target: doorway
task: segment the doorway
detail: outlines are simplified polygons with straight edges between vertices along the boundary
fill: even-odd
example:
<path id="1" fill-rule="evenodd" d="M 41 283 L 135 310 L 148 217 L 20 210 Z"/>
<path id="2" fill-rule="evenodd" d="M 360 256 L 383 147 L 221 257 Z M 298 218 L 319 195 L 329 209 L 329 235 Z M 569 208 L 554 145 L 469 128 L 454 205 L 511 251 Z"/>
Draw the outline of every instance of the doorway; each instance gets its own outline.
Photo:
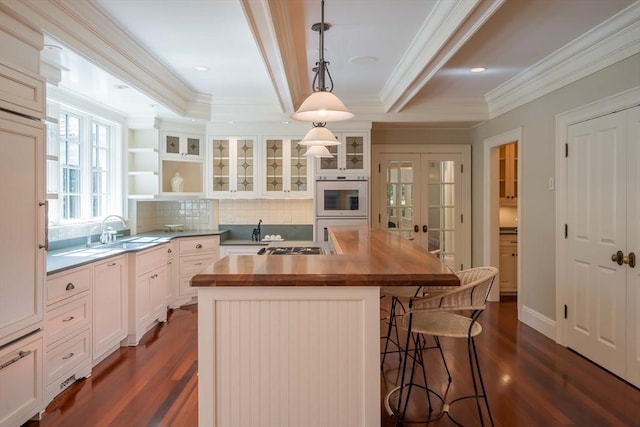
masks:
<path id="1" fill-rule="evenodd" d="M 484 240 L 483 247 L 484 257 L 483 264 L 498 267 L 498 282 L 502 285 L 493 287 L 489 296 L 489 301 L 500 301 L 501 289 L 510 287 L 509 294 L 521 295 L 520 265 L 521 261 L 520 252 L 521 241 L 518 237 L 522 228 L 521 203 L 518 203 L 518 197 L 522 192 L 521 172 L 522 146 L 522 128 L 517 128 L 484 140 L 484 192 L 486 196 L 484 204 L 484 227 L 483 232 Z M 518 318 L 520 318 L 522 303 L 522 298 L 518 298 Z M 504 234 L 501 234 L 501 227 L 505 228 L 510 227 L 509 231 L 503 230 Z M 506 234 L 515 232 L 519 234 Z"/>

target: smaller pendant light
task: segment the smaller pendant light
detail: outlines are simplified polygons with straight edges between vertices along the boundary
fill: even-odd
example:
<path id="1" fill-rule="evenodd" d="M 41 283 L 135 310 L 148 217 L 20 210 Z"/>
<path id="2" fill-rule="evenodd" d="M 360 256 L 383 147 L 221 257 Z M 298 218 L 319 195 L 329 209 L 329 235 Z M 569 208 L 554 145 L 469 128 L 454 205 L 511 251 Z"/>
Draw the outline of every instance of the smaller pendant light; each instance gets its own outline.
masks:
<path id="1" fill-rule="evenodd" d="M 314 126 L 304 137 L 303 139 L 298 142 L 298 145 L 307 146 L 332 146 L 339 145 L 340 143 L 330 130 L 323 126 Z"/>
<path id="2" fill-rule="evenodd" d="M 328 158 L 332 158 L 333 156 L 325 145 L 311 145 L 307 150 L 304 155 L 304 156 L 311 157 Z"/>

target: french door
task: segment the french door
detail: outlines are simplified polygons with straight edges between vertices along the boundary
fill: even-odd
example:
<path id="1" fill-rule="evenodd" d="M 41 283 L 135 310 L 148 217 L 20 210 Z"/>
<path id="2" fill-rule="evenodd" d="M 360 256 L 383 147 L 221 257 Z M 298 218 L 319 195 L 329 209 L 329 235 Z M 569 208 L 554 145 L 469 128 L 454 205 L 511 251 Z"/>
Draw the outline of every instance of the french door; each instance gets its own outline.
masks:
<path id="1" fill-rule="evenodd" d="M 567 268 L 566 345 L 635 385 L 640 387 L 640 268 L 637 264 L 640 250 L 640 176 L 637 169 L 640 163 L 640 106 L 568 126 L 567 187 L 567 257 L 565 261 Z"/>
<path id="2" fill-rule="evenodd" d="M 395 232 L 431 251 L 439 250 L 441 259 L 453 270 L 459 270 L 470 267 L 470 232 L 469 197 L 465 180 L 468 174 L 464 174 L 463 153 L 458 152 L 429 153 L 380 153 L 379 158 L 379 168 L 377 204 L 377 215 L 380 228 Z"/>

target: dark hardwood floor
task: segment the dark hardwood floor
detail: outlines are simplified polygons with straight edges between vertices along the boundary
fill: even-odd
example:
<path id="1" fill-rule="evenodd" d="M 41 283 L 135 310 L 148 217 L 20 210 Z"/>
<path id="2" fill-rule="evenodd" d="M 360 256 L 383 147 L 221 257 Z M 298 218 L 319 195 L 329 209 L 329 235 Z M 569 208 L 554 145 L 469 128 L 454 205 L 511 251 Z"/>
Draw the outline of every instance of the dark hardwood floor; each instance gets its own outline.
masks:
<path id="1" fill-rule="evenodd" d="M 496 426 L 640 426 L 640 391 L 573 352 L 556 344 L 552 341 L 517 321 L 515 301 L 492 303 L 481 318 L 483 332 L 477 339 L 489 399 Z M 90 378 L 79 381 L 50 404 L 41 422 L 29 422 L 25 426 L 34 427 L 66 426 L 197 426 L 197 306 L 193 305 L 170 312 L 167 323 L 156 327 L 146 335 L 138 347 L 122 348 L 95 367 Z M 454 379 L 449 391 L 449 397 L 469 389 L 466 354 L 459 340 L 442 341 Z M 426 355 L 430 386 L 444 390 L 442 363 L 435 351 L 429 350 Z M 381 378 L 383 395 L 392 386 L 398 373 L 396 356 L 388 356 Z M 452 406 L 451 413 L 466 425 L 478 425 L 474 412 L 462 404 Z M 426 414 L 424 395 L 414 393 L 408 415 L 418 418 Z M 394 425 L 391 419 L 382 408 L 381 417 L 383 427 Z M 453 424 L 446 418 L 431 425 L 448 426 Z"/>

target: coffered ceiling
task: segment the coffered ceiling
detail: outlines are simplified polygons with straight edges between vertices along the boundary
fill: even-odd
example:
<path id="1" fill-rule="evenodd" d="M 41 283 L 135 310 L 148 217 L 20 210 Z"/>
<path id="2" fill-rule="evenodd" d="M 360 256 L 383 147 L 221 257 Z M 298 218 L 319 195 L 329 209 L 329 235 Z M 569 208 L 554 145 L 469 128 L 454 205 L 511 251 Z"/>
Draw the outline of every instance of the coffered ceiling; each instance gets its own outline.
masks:
<path id="1" fill-rule="evenodd" d="M 462 127 L 486 120 L 640 51 L 640 1 L 624 0 L 325 0 L 325 22 L 332 26 L 325 34 L 325 57 L 335 84 L 335 91 L 359 121 L 404 123 L 450 123 Z M 311 91 L 312 70 L 318 58 L 319 33 L 310 30 L 313 23 L 320 21 L 321 0 L 29 0 L 22 2 L 1 0 L 47 32 L 47 43 L 63 45 L 63 52 L 44 59 L 62 66 L 63 78 L 59 85 L 95 99 L 107 101 L 110 107 L 126 115 L 192 119 L 217 122 L 252 122 L 289 120 L 289 116 Z M 470 73 L 471 67 L 487 67 L 483 73 Z M 129 89 L 115 89 L 119 83 Z"/>

